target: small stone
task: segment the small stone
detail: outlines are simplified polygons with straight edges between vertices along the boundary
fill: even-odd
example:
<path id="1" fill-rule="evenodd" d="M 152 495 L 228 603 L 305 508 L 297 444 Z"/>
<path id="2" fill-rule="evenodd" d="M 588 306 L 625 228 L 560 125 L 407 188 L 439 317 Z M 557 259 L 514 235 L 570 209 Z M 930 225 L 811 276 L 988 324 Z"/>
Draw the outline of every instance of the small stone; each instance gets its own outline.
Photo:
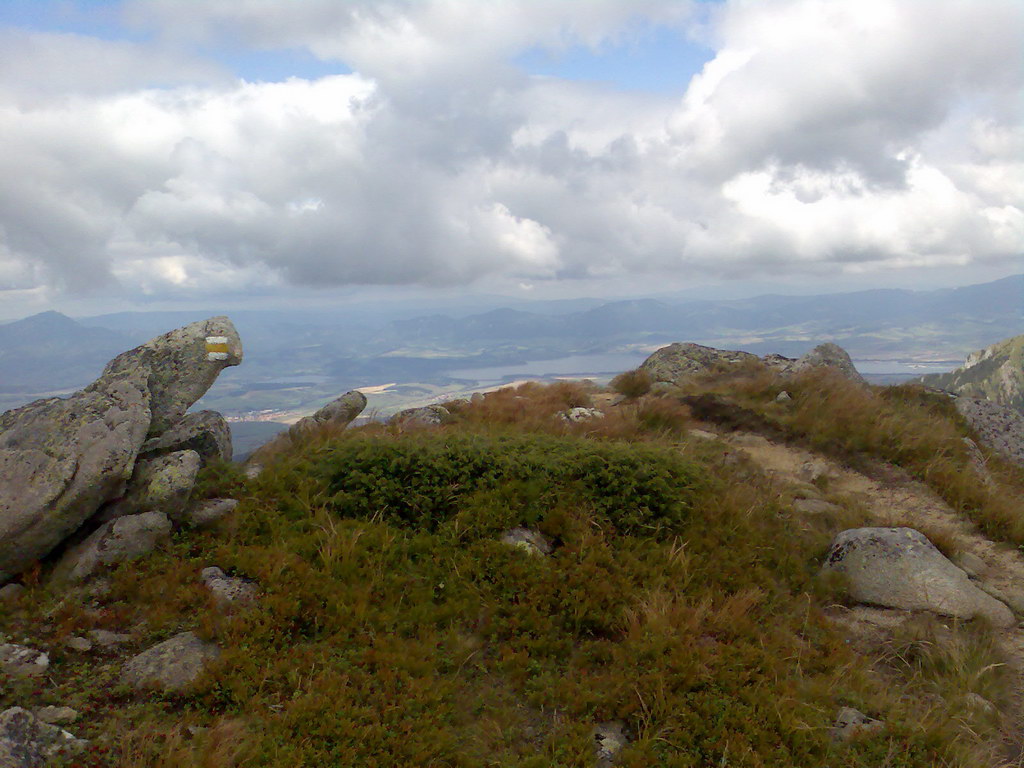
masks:
<path id="1" fill-rule="evenodd" d="M 841 508 L 837 505 L 820 499 L 814 499 L 800 498 L 793 501 L 793 508 L 796 512 L 806 514 L 833 514 L 840 511 Z"/>
<path id="2" fill-rule="evenodd" d="M 966 708 L 981 712 L 987 715 L 993 715 L 997 713 L 997 709 L 991 701 L 974 692 L 969 692 L 962 698 Z"/>
<path id="3" fill-rule="evenodd" d="M 832 474 L 831 469 L 828 464 L 820 460 L 812 460 L 804 463 L 801 467 L 798 473 L 799 479 L 809 483 L 814 483 L 827 478 Z"/>
<path id="4" fill-rule="evenodd" d="M 201 579 L 211 592 L 218 606 L 223 607 L 233 603 L 243 604 L 253 602 L 258 596 L 258 590 L 255 584 L 248 580 L 238 577 L 229 577 L 219 567 L 207 567 L 202 570 Z"/>
<path id="5" fill-rule="evenodd" d="M 21 596 L 25 592 L 25 588 L 21 584 L 11 583 L 0 588 L 0 602 L 12 602 Z"/>
<path id="6" fill-rule="evenodd" d="M 65 643 L 67 647 L 73 650 L 81 652 L 87 652 L 91 650 L 93 646 L 92 642 L 87 638 L 76 636 L 74 636 L 67 639 Z"/>
<path id="7" fill-rule="evenodd" d="M 613 764 L 615 759 L 628 742 L 625 732 L 625 724 L 620 721 L 612 721 L 599 724 L 592 730 L 592 737 L 594 741 L 597 768 L 610 768 Z"/>
<path id="8" fill-rule="evenodd" d="M 531 555 L 538 556 L 550 555 L 553 548 L 551 542 L 542 534 L 533 530 L 521 527 L 517 527 L 504 532 L 501 536 L 501 542 L 510 546 L 521 549 Z"/>
<path id="9" fill-rule="evenodd" d="M 185 520 L 194 527 L 201 528 L 209 526 L 231 513 L 237 506 L 239 502 L 235 499 L 210 499 L 202 502 L 192 510 L 186 511 Z"/>
<path id="10" fill-rule="evenodd" d="M 851 707 L 841 707 L 838 712 L 833 727 L 829 730 L 834 741 L 849 741 L 874 735 L 885 729 L 885 722 L 870 717 Z"/>
<path id="11" fill-rule="evenodd" d="M 782 391 L 775 397 L 775 402 L 780 403 L 786 403 L 792 401 L 792 396 L 786 391 Z"/>
<path id="12" fill-rule="evenodd" d="M 107 648 L 117 645 L 128 643 L 132 640 L 131 636 L 127 634 L 113 632 L 101 629 L 96 629 L 88 631 L 89 638 L 98 645 L 102 647 Z"/>
<path id="13" fill-rule="evenodd" d="M 558 418 L 567 423 L 580 423 L 605 418 L 605 414 L 597 408 L 575 407 L 565 411 L 561 412 L 557 414 Z"/>
<path id="14" fill-rule="evenodd" d="M 45 673 L 49 666 L 49 658 L 46 653 L 21 645 L 9 643 L 0 645 L 0 666 L 15 677 L 33 677 Z"/>
<path id="15" fill-rule="evenodd" d="M 244 472 L 245 477 L 250 480 L 253 480 L 259 477 L 263 470 L 263 466 L 258 463 L 250 463 L 245 467 Z"/>
<path id="16" fill-rule="evenodd" d="M 719 439 L 719 436 L 714 433 L 698 429 L 687 429 L 687 435 L 703 440 L 714 440 Z"/>
<path id="17" fill-rule="evenodd" d="M 74 722 L 78 719 L 79 715 L 78 711 L 70 707 L 64 706 L 46 706 L 34 710 L 35 716 L 44 723 L 54 725 L 69 724 Z"/>
<path id="18" fill-rule="evenodd" d="M 70 733 L 57 726 L 46 723 L 32 713 L 20 707 L 12 707 L 0 713 L 0 766 L 7 768 L 39 768 L 53 763 L 54 759 L 61 755 L 78 751 L 88 745 L 88 741 L 77 739 Z"/>
<path id="19" fill-rule="evenodd" d="M 220 652 L 215 645 L 202 641 L 192 632 L 184 632 L 152 647 L 132 659 L 126 664 L 121 677 L 121 682 L 139 690 L 152 687 L 171 692 L 180 691 L 198 679 L 207 663 L 219 658 Z"/>

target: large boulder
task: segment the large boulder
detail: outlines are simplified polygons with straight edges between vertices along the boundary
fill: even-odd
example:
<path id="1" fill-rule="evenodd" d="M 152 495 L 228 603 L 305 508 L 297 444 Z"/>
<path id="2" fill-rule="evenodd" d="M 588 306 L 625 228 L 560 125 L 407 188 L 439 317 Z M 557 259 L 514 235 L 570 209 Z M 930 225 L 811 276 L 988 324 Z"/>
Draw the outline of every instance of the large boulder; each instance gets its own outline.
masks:
<path id="1" fill-rule="evenodd" d="M 845 377 L 855 382 L 865 384 L 865 380 L 856 369 L 848 353 L 841 347 L 833 343 L 824 343 L 817 346 L 812 350 L 800 358 L 790 367 L 789 372 L 796 373 L 814 368 L 827 367 L 840 373 Z"/>
<path id="2" fill-rule="evenodd" d="M 955 403 L 957 409 L 976 433 L 980 442 L 1009 461 L 1024 467 L 1024 414 L 1013 408 L 984 399 L 962 396 L 956 398 Z"/>
<path id="3" fill-rule="evenodd" d="M 447 423 L 451 420 L 451 415 L 447 408 L 434 404 L 421 407 L 407 409 L 399 412 L 392 416 L 389 423 L 410 427 L 437 426 Z"/>
<path id="4" fill-rule="evenodd" d="M 128 515 L 151 511 L 159 511 L 165 514 L 173 521 L 180 521 L 183 517 L 201 465 L 199 454 L 192 450 L 184 450 L 148 459 L 138 459 L 125 496 L 100 511 L 99 519 L 104 521 Z"/>
<path id="5" fill-rule="evenodd" d="M 822 570 L 843 573 L 847 578 L 851 597 L 858 602 L 905 610 L 923 610 L 963 619 L 984 617 L 997 626 L 1006 627 L 1015 624 L 1014 615 L 1005 604 L 988 595 L 972 583 L 965 572 L 950 561 L 921 533 L 911 528 L 868 528 L 845 530 L 834 538 Z"/>
<path id="6" fill-rule="evenodd" d="M 152 418 L 148 436 L 158 436 L 181 421 L 187 410 L 206 393 L 224 368 L 239 365 L 242 360 L 242 345 L 236 329 L 227 317 L 219 316 L 191 324 L 167 333 L 116 357 L 106 367 L 100 379 L 105 379 L 127 371 L 149 370 L 148 385 Z"/>
<path id="7" fill-rule="evenodd" d="M 340 427 L 346 425 L 356 419 L 365 408 L 367 404 L 367 400 L 364 394 L 356 389 L 346 393 L 321 408 L 311 416 L 303 418 L 290 427 L 289 434 L 297 436 L 320 425 L 329 424 L 336 425 Z"/>
<path id="8" fill-rule="evenodd" d="M 108 500 L 121 495 L 132 472 L 137 453 L 150 428 L 150 397 L 147 384 L 148 368 L 116 370 L 68 399 L 49 398 L 0 414 L 0 583 L 49 553 Z"/>
<path id="9" fill-rule="evenodd" d="M 150 511 L 141 514 L 124 516 L 105 523 L 79 545 L 68 551 L 58 568 L 58 573 L 65 573 L 70 581 L 81 581 L 91 576 L 101 565 L 114 565 L 123 561 L 140 557 L 152 551 L 160 541 L 171 533 L 171 522 L 163 512 Z"/>
<path id="10" fill-rule="evenodd" d="M 649 374 L 654 382 L 663 382 L 674 383 L 683 377 L 709 371 L 716 367 L 737 365 L 760 360 L 756 355 L 740 351 L 721 350 L 692 343 L 673 343 L 654 352 L 639 367 Z"/>
<path id="11" fill-rule="evenodd" d="M 205 410 L 184 415 L 183 419 L 160 435 L 146 441 L 139 452 L 141 457 L 148 458 L 185 450 L 195 451 L 199 456 L 203 466 L 213 460 L 231 461 L 232 457 L 232 447 L 230 426 L 221 414 L 215 411 Z"/>
<path id="12" fill-rule="evenodd" d="M 55 725 L 48 724 L 29 711 L 19 707 L 12 707 L 0 713 L 0 768 L 42 768 L 53 763 L 59 756 L 76 752 L 86 746 L 87 742 L 76 738 L 70 733 Z"/>
<path id="13" fill-rule="evenodd" d="M 122 672 L 121 682 L 137 689 L 155 688 L 169 692 L 181 691 L 193 683 L 202 673 L 206 665 L 219 657 L 220 651 L 215 645 L 203 641 L 192 632 L 183 632 L 143 652 L 129 661 Z"/>

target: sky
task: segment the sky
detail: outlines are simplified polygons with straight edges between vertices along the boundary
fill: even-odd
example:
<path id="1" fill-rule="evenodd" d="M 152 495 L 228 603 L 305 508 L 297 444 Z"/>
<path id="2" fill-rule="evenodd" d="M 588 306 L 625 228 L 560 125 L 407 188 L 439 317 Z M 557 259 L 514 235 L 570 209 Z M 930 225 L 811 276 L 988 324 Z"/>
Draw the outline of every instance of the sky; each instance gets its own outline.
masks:
<path id="1" fill-rule="evenodd" d="M 1 0 L 0 16 L 0 319 L 56 308 L 81 313 L 145 307 L 312 305 L 354 297 L 451 296 L 488 292 L 521 297 L 620 296 L 684 290 L 699 295 L 971 284 L 1020 272 L 1024 237 L 1024 2 L 1013 0 Z"/>

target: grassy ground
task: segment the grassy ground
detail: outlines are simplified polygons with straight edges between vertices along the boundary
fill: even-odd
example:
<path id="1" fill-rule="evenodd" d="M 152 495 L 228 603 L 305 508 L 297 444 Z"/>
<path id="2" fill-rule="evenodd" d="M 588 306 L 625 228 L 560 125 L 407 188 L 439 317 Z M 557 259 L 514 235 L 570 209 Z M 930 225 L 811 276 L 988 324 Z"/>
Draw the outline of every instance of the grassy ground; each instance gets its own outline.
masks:
<path id="1" fill-rule="evenodd" d="M 66 703 L 84 714 L 71 729 L 93 745 L 70 764 L 82 766 L 593 766 L 593 726 L 621 719 L 631 737 L 616 766 L 984 766 L 980 744 L 998 734 L 999 720 L 956 703 L 971 690 L 1001 704 L 1008 692 L 985 671 L 1001 660 L 987 628 L 925 625 L 896 637 L 875 657 L 854 652 L 824 611 L 841 597 L 841 586 L 817 576 L 837 521 L 793 525 L 792 511 L 773 481 L 714 442 L 686 437 L 692 413 L 679 397 L 711 391 L 710 379 L 685 392 L 633 397 L 597 421 L 568 426 L 553 415 L 568 406 L 589 404 L 594 393 L 571 384 L 528 385 L 452 406 L 453 425 L 412 431 L 372 426 L 283 447 L 254 482 L 227 465 L 206 471 L 199 493 L 240 497 L 238 513 L 211 531 L 178 533 L 161 552 L 112 571 L 108 589 L 91 596 L 37 584 L 0 621 L 0 633 L 54 650 L 48 679 L 6 682 L 0 707 Z M 873 456 L 904 465 L 930 482 L 983 525 L 1011 540 L 1020 535 L 1008 508 L 969 486 L 957 444 L 963 428 L 943 406 L 912 390 L 856 392 L 839 381 L 811 376 L 784 383 L 795 399 L 788 409 L 773 401 L 781 383 L 762 370 L 719 380 L 716 394 L 782 432 L 849 460 Z M 123 656 L 190 628 L 222 647 L 222 658 L 184 695 L 136 694 L 116 684 Z M 258 580 L 263 597 L 251 607 L 227 615 L 215 607 L 197 575 L 208 564 Z M 137 642 L 126 650 L 85 657 L 63 649 L 63 639 L 96 628 L 133 628 Z M 853 706 L 888 723 L 884 735 L 836 744 L 827 732 L 839 706 Z M 502 530 L 521 524 L 539 529 L 557 545 L 551 557 L 536 557 L 498 542 Z M 852 509 L 842 523 L 860 522 Z"/>

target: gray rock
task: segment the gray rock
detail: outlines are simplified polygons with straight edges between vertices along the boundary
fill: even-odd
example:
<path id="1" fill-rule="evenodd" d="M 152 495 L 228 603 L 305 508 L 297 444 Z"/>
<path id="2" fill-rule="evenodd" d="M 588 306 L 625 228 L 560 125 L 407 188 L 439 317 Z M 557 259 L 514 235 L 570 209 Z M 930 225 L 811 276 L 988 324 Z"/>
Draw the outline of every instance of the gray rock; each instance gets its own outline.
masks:
<path id="1" fill-rule="evenodd" d="M 814 459 L 803 463 L 797 474 L 798 478 L 807 483 L 815 483 L 822 479 L 826 479 L 832 475 L 832 470 L 828 463 L 818 459 Z"/>
<path id="2" fill-rule="evenodd" d="M 18 677 L 34 677 L 45 673 L 49 666 L 49 658 L 46 653 L 21 645 L 10 643 L 0 644 L 0 667 L 13 676 Z"/>
<path id="3" fill-rule="evenodd" d="M 987 594 L 970 581 L 966 573 L 951 562 L 921 533 L 909 528 L 859 528 L 841 532 L 834 539 L 822 570 L 839 572 L 847 575 L 851 597 L 859 602 L 905 610 L 922 610 L 965 619 L 984 617 L 997 626 L 1006 627 L 1015 624 L 1013 613 L 1006 605 Z"/>
<path id="4" fill-rule="evenodd" d="M 598 724 L 592 731 L 592 737 L 594 741 L 596 764 L 598 768 L 609 768 L 613 765 L 616 758 L 628 742 L 624 723 L 620 721 L 612 721 Z"/>
<path id="5" fill-rule="evenodd" d="M 131 642 L 131 636 L 127 634 L 112 632 L 107 630 L 95 629 L 87 633 L 90 639 L 98 645 L 104 648 L 107 648 Z"/>
<path id="6" fill-rule="evenodd" d="M 45 706 L 34 710 L 35 716 L 44 723 L 54 725 L 69 724 L 74 722 L 78 719 L 79 715 L 78 711 L 70 707 L 64 706 Z"/>
<path id="7" fill-rule="evenodd" d="M 222 608 L 227 607 L 232 604 L 244 604 L 254 602 L 259 594 L 257 586 L 251 581 L 238 577 L 229 577 L 219 567 L 207 567 L 202 570 L 201 579 L 212 594 L 217 605 Z"/>
<path id="8" fill-rule="evenodd" d="M 43 768 L 60 755 L 73 753 L 86 746 L 87 742 L 76 738 L 71 734 L 57 726 L 47 724 L 30 712 L 19 707 L 12 707 L 0 713 L 0 768 Z"/>
<path id="9" fill-rule="evenodd" d="M 152 511 L 140 514 L 125 516 L 105 523 L 84 541 L 66 554 L 59 567 L 59 571 L 66 572 L 69 581 L 81 581 L 92 575 L 101 565 L 112 565 L 147 554 L 153 550 L 158 542 L 170 534 L 171 522 L 164 513 Z"/>
<path id="10" fill-rule="evenodd" d="M 448 410 L 441 405 L 430 405 L 422 407 L 403 410 L 392 417 L 389 422 L 405 426 L 437 426 L 448 422 L 451 418 Z"/>
<path id="11" fill-rule="evenodd" d="M 185 450 L 195 451 L 199 456 L 203 467 L 212 460 L 230 461 L 232 457 L 232 447 L 230 426 L 221 414 L 215 411 L 204 410 L 184 415 L 182 420 L 157 437 L 151 438 L 144 443 L 140 452 L 141 457 L 148 458 Z"/>
<path id="12" fill-rule="evenodd" d="M 175 692 L 186 688 L 198 679 L 207 664 L 219 657 L 220 651 L 215 645 L 202 641 L 193 632 L 184 632 L 156 645 L 133 658 L 126 664 L 121 677 L 121 682 L 138 690 L 154 687 L 167 692 Z"/>
<path id="13" fill-rule="evenodd" d="M 136 455 L 150 427 L 149 396 L 146 386 L 148 371 L 144 368 L 109 375 L 66 399 L 52 398 L 38 401 L 0 415 L 0 582 L 10 578 L 45 556 L 87 520 L 104 503 L 121 495 L 134 465 Z"/>
<path id="14" fill-rule="evenodd" d="M 830 734 L 835 741 L 850 741 L 878 734 L 885 730 L 885 723 L 880 720 L 874 719 L 851 707 L 841 707 L 838 712 L 833 726 L 830 730 Z"/>
<path id="15" fill-rule="evenodd" d="M 557 414 L 559 419 L 568 423 L 580 423 L 605 418 L 605 414 L 597 408 L 579 407 L 575 407 L 565 411 L 561 412 Z"/>
<path id="16" fill-rule="evenodd" d="M 1007 460 L 1020 466 L 1024 466 L 1024 414 L 1013 408 L 987 400 L 963 396 L 956 398 L 955 403 L 957 409 L 976 433 L 981 443 Z"/>
<path id="17" fill-rule="evenodd" d="M 201 465 L 200 455 L 194 450 L 185 450 L 137 461 L 125 496 L 103 508 L 97 519 L 104 521 L 130 515 L 153 511 L 164 512 L 173 522 L 181 522 Z"/>
<path id="18" fill-rule="evenodd" d="M 789 372 L 796 361 L 795 359 L 786 357 L 779 354 L 772 353 L 762 357 L 761 360 L 769 369 L 781 373 L 785 373 Z"/>
<path id="19" fill-rule="evenodd" d="M 501 536 L 500 541 L 507 545 L 521 549 L 529 554 L 539 556 L 550 555 L 553 549 L 551 542 L 540 532 L 518 526 L 505 532 Z"/>
<path id="20" fill-rule="evenodd" d="M 787 403 L 792 401 L 792 397 L 789 392 L 783 390 L 775 397 L 775 402 L 780 403 Z"/>
<path id="21" fill-rule="evenodd" d="M 841 347 L 833 343 L 822 343 L 796 361 L 790 368 L 790 373 L 797 373 L 810 369 L 821 367 L 827 367 L 837 371 L 849 380 L 866 385 L 866 381 L 856 369 L 847 352 Z"/>
<path id="22" fill-rule="evenodd" d="M 191 324 L 167 333 L 116 357 L 105 368 L 100 380 L 143 369 L 149 371 L 147 385 L 150 396 L 151 421 L 148 436 L 154 437 L 161 435 L 182 420 L 187 410 L 206 393 L 224 368 L 242 363 L 242 345 L 236 330 L 228 317 L 219 316 Z"/>
<path id="23" fill-rule="evenodd" d="M 0 588 L 0 602 L 12 602 L 18 599 L 25 591 L 25 587 L 20 584 L 12 583 Z"/>
<path id="24" fill-rule="evenodd" d="M 991 716 L 997 714 L 998 710 L 992 702 L 980 695 L 974 692 L 969 692 L 962 698 L 965 708 Z"/>
<path id="25" fill-rule="evenodd" d="M 972 553 L 963 551 L 956 554 L 953 559 L 955 563 L 971 577 L 977 578 L 983 575 L 989 569 L 984 560 Z"/>
<path id="26" fill-rule="evenodd" d="M 838 505 L 819 499 L 798 498 L 793 501 L 793 508 L 796 512 L 804 514 L 835 514 L 841 509 Z"/>
<path id="27" fill-rule="evenodd" d="M 197 528 L 203 528 L 211 525 L 234 511 L 239 502 L 235 499 L 207 499 L 185 513 L 185 522 Z"/>
<path id="28" fill-rule="evenodd" d="M 65 645 L 71 649 L 80 652 L 87 652 L 92 650 L 93 644 L 89 639 L 77 636 L 69 637 L 65 642 Z"/>
<path id="29" fill-rule="evenodd" d="M 335 400 L 322 407 L 311 416 L 303 418 L 290 427 L 288 431 L 290 435 L 297 436 L 314 429 L 318 426 L 328 424 L 344 426 L 356 419 L 366 406 L 367 400 L 364 394 L 356 389 L 346 393 Z"/>
<path id="30" fill-rule="evenodd" d="M 663 382 L 674 383 L 683 377 L 710 371 L 714 368 L 724 366 L 729 367 L 758 361 L 758 357 L 747 352 L 720 350 L 692 343 L 673 343 L 654 352 L 641 364 L 640 369 L 646 371 L 655 382 Z"/>

